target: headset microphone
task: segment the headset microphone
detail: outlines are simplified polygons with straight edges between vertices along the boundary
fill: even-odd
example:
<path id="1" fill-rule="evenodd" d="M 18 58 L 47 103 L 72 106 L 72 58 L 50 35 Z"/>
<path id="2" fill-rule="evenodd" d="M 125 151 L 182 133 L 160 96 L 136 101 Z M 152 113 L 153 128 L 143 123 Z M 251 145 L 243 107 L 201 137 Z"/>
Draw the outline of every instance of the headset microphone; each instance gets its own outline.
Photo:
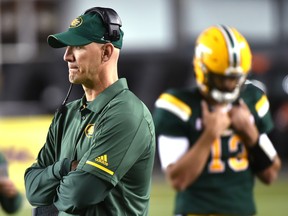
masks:
<path id="1" fill-rule="evenodd" d="M 58 113 L 62 113 L 63 114 L 66 108 L 66 104 L 70 95 L 70 94 L 72 90 L 73 84 L 71 83 L 70 85 L 66 96 L 59 108 L 57 110 Z"/>

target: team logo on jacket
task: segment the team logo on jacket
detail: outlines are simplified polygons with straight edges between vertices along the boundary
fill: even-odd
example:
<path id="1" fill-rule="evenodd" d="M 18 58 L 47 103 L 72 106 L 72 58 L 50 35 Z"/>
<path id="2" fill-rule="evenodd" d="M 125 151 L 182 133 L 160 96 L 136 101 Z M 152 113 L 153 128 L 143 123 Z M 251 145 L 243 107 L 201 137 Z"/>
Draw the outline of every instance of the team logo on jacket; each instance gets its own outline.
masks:
<path id="1" fill-rule="evenodd" d="M 92 137 L 94 132 L 94 128 L 95 124 L 88 124 L 85 129 L 85 135 L 89 138 L 91 138 Z"/>

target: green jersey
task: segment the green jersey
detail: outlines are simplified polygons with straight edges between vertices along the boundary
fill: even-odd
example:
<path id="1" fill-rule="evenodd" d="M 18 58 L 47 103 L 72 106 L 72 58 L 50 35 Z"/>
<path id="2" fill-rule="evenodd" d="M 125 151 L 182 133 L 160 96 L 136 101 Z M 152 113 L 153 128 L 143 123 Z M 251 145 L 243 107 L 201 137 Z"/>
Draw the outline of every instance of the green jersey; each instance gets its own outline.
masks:
<path id="1" fill-rule="evenodd" d="M 36 163 L 26 170 L 25 181 L 28 199 L 32 205 L 43 206 L 54 204 L 60 211 L 59 215 L 104 215 L 148 215 L 152 172 L 155 150 L 155 137 L 154 126 L 151 114 L 145 105 L 129 90 L 125 79 L 120 79 L 106 89 L 93 101 L 86 106 L 85 97 L 67 104 L 67 111 L 60 123 L 61 114 L 55 116 L 49 130 L 46 142 L 39 154 Z M 96 200 L 97 186 L 94 182 L 87 181 L 87 173 L 96 177 L 107 183 L 110 189 L 101 201 Z M 76 160 L 80 162 L 75 171 L 65 172 L 67 159 Z"/>
<path id="2" fill-rule="evenodd" d="M 19 192 L 16 196 L 9 198 L 0 193 L 0 202 L 2 209 L 3 207 L 4 212 L 9 213 L 11 214 L 16 212 L 21 208 L 22 204 L 22 196 Z M 8 176 L 8 166 L 7 161 L 5 157 L 1 152 L 0 155 L 0 178 L 2 177 L 7 178 Z"/>
<path id="3" fill-rule="evenodd" d="M 212 144 L 209 158 L 200 176 L 185 191 L 177 192 L 175 203 L 175 214 L 207 214 L 244 215 L 253 215 L 256 211 L 253 195 L 254 175 L 249 164 L 248 153 L 238 135 L 232 129 L 228 129 L 223 135 Z M 197 87 L 193 89 L 169 90 L 162 94 L 156 102 L 156 107 L 153 115 L 157 136 L 164 135 L 164 136 L 178 138 L 183 137 L 187 139 L 191 148 L 203 131 L 201 119 L 201 101 L 203 97 Z M 269 109 L 269 103 L 267 97 L 261 90 L 251 83 L 247 81 L 240 96 L 248 106 L 255 122 L 260 134 L 269 132 L 272 129 L 273 125 Z M 173 144 L 177 145 L 177 141 Z"/>

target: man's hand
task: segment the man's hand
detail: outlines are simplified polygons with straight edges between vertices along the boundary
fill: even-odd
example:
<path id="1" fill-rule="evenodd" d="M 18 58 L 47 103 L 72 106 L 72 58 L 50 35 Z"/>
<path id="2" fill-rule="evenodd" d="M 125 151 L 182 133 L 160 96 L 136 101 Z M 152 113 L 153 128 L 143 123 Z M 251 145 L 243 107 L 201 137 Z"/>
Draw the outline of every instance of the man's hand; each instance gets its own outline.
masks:
<path id="1" fill-rule="evenodd" d="M 216 138 L 220 137 L 223 132 L 229 127 L 231 123 L 230 118 L 227 112 L 226 106 L 222 105 L 216 105 L 213 107 L 213 111 L 209 111 L 207 103 L 208 102 L 202 101 L 202 117 L 203 125 L 205 129 L 205 131 L 215 138 Z"/>
<path id="2" fill-rule="evenodd" d="M 7 177 L 1 177 L 0 180 L 0 193 L 6 197 L 9 198 L 15 197 L 18 193 L 18 191 L 14 183 Z"/>
<path id="3" fill-rule="evenodd" d="M 257 128 L 255 124 L 251 113 L 249 109 L 243 100 L 239 100 L 239 105 L 235 106 L 234 105 L 230 111 L 229 110 L 229 114 L 231 121 L 231 125 L 234 130 L 239 134 L 242 140 L 247 147 L 251 147 L 257 142 L 259 135 L 258 129 Z"/>
<path id="4" fill-rule="evenodd" d="M 77 168 L 79 161 L 75 161 L 77 160 L 73 161 L 72 160 L 71 169 L 70 171 L 73 171 Z"/>

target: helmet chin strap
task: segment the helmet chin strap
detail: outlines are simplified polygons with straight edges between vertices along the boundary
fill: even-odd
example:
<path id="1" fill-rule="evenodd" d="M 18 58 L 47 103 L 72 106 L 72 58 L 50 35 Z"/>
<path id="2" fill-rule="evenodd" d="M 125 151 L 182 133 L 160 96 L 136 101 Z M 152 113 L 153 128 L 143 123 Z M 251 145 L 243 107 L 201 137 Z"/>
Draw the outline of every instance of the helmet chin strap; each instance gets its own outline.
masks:
<path id="1" fill-rule="evenodd" d="M 240 87 L 236 87 L 234 91 L 232 92 L 224 92 L 220 91 L 217 89 L 212 89 L 210 92 L 210 96 L 211 94 L 212 99 L 219 103 L 231 103 L 235 101 L 238 97 L 240 92 Z"/>

